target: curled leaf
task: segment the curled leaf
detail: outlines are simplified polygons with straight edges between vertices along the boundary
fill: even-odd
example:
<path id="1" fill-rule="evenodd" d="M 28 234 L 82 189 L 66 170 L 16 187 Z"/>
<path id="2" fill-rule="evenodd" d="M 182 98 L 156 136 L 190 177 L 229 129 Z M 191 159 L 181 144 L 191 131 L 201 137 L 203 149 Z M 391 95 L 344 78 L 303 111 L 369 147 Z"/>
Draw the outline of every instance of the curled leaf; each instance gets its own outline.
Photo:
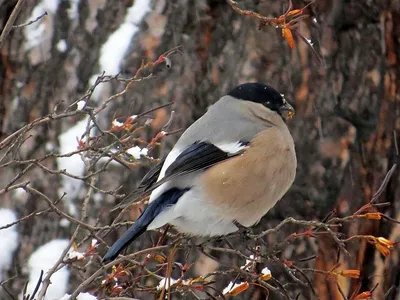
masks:
<path id="1" fill-rule="evenodd" d="M 372 297 L 372 293 L 369 291 L 365 291 L 367 292 L 364 292 L 356 296 L 354 296 L 356 297 L 352 299 L 356 300 L 369 299 Z"/>
<path id="2" fill-rule="evenodd" d="M 239 283 L 233 284 L 235 283 L 230 282 L 228 286 L 223 290 L 223 294 L 228 296 L 228 295 L 232 296 L 236 296 L 248 289 L 249 285 L 249 283 L 247 282 Z"/>
<path id="3" fill-rule="evenodd" d="M 156 254 L 154 257 L 154 259 L 160 263 L 164 263 L 166 260 L 167 259 L 163 256 L 159 254 Z"/>
<path id="4" fill-rule="evenodd" d="M 376 212 L 374 213 L 366 213 L 365 216 L 367 219 L 376 220 L 380 220 L 381 218 L 381 214 Z"/>
<path id="5" fill-rule="evenodd" d="M 291 31 L 290 28 L 286 27 L 282 28 L 282 35 L 286 40 L 288 43 L 289 47 L 293 49 L 295 46 L 295 42 Z"/>
<path id="6" fill-rule="evenodd" d="M 231 294 L 229 295 L 236 296 L 238 295 L 249 288 L 249 283 L 247 282 L 245 282 L 236 287 L 228 293 Z"/>
<path id="7" fill-rule="evenodd" d="M 358 270 L 348 269 L 350 270 L 345 270 L 341 271 L 340 275 L 346 277 L 348 277 L 358 279 L 360 276 L 360 271 Z"/>

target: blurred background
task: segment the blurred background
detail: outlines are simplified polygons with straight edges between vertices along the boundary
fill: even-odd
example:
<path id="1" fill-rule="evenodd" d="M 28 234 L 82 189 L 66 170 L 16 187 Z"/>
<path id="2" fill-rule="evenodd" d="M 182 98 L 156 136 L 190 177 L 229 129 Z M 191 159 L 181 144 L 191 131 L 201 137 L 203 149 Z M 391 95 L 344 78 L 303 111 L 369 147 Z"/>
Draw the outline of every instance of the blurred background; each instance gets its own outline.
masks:
<path id="1" fill-rule="evenodd" d="M 34 214 L 17 224 L 18 244 L 12 252 L 10 263 L 0 267 L 1 280 L 12 295 L 20 294 L 29 275 L 28 259 L 35 249 L 54 239 L 70 239 L 76 225 L 48 208 L 49 204 L 36 194 L 17 188 L 7 191 L 8 186 L 29 180 L 31 186 L 53 200 L 67 193 L 57 206 L 66 213 L 80 219 L 82 202 L 89 194 L 86 222 L 93 226 L 110 224 L 117 214 L 109 212 L 121 199 L 110 192 L 122 186 L 118 193 L 130 193 L 152 164 L 149 160 L 128 168 L 112 162 L 96 177 L 95 184 L 99 189 L 88 194 L 89 185 L 84 180 L 72 179 L 58 171 L 65 169 L 72 174 L 83 177 L 88 171 L 79 155 L 61 158 L 52 156 L 39 160 L 50 153 L 67 153 L 75 151 L 88 123 L 84 113 L 76 113 L 76 106 L 70 107 L 70 115 L 48 120 L 30 127 L 23 127 L 37 119 L 67 108 L 90 91 L 90 97 L 83 98 L 91 108 L 103 108 L 97 116 L 98 125 L 105 130 L 109 130 L 114 119 L 122 120 L 170 102 L 174 103 L 151 113 L 154 120 L 136 135 L 149 142 L 170 119 L 171 111 L 175 111 L 169 131 L 188 128 L 214 102 L 236 84 L 252 81 L 264 82 L 278 89 L 296 109 L 296 115 L 288 124 L 295 141 L 298 159 L 296 183 L 275 208 L 264 217 L 255 231 L 272 227 L 288 217 L 307 220 L 324 220 L 333 210 L 338 217 L 349 216 L 369 202 L 398 158 L 397 141 L 399 137 L 400 117 L 400 0 L 317 0 L 304 11 L 309 17 L 299 23 L 298 32 L 310 39 L 324 62 L 320 63 L 306 43 L 296 39 L 296 48 L 290 49 L 280 30 L 269 26 L 260 31 L 256 20 L 239 14 L 224 0 L 24 0 L 14 25 L 23 24 L 47 13 L 39 20 L 27 26 L 13 28 L 0 46 L 0 143 L 21 128 L 23 133 L 0 149 L 0 207 L 13 210 L 16 219 Z M 347 244 L 351 256 L 340 256 L 339 261 L 342 269 L 356 269 L 362 271 L 359 279 L 340 278 L 337 282 L 321 274 L 308 274 L 316 293 L 299 288 L 300 299 L 346 299 L 357 299 L 352 295 L 375 288 L 372 299 L 400 299 L 400 249 L 396 244 L 390 255 L 385 257 L 365 240 Z M 337 263 L 338 245 L 328 235 L 299 239 L 287 246 L 281 256 L 291 261 L 315 255 L 313 259 L 303 263 L 302 267 L 330 271 Z M 361 220 L 347 223 L 337 229 L 344 236 L 366 234 L 385 237 L 396 243 L 400 239 L 400 226 L 386 220 Z M 109 101 L 109 97 L 125 89 L 126 83 L 119 80 L 111 80 L 99 84 L 92 94 L 89 89 L 102 73 L 129 78 L 134 76 L 143 61 L 155 61 L 163 53 L 178 46 L 182 48 L 170 57 L 172 67 L 168 68 L 163 64 L 141 74 L 152 78 L 132 83 L 126 93 Z M 396 220 L 400 220 L 399 173 L 396 169 L 377 202 L 391 202 L 379 211 Z M 243 0 L 237 2 L 240 7 L 258 12 L 269 17 L 278 17 L 287 10 L 288 0 Z M 66 291 L 71 292 L 100 265 L 98 261 L 80 267 L 72 268 Z M 196 264 L 191 272 L 197 275 L 219 269 L 219 263 L 199 253 L 190 256 Z M 148 154 L 156 159 L 167 153 L 179 136 L 179 132 L 164 138 L 160 146 Z M 17 0 L 0 0 L 0 25 L 3 29 L 16 4 Z M 245 299 L 266 299 L 263 289 L 253 287 L 239 296 Z M 138 250 L 152 245 L 149 236 L 144 235 L 129 250 Z M 217 256 L 223 262 L 240 266 L 244 262 L 220 252 Z M 287 236 L 298 229 L 288 225 L 267 243 Z M 124 229 L 111 231 L 104 239 L 110 245 Z M 217 279 L 216 287 L 221 290 L 229 283 L 229 279 Z M 135 220 L 140 211 L 136 206 L 125 219 Z M 131 296 L 152 300 L 151 295 L 131 291 Z M 295 8 L 303 8 L 310 1 L 292 0 Z M 273 276 L 285 278 L 283 270 L 271 268 Z M 77 238 L 81 241 L 87 238 L 88 232 L 80 232 Z M 0 289 L 0 298 L 7 299 L 9 294 Z M 96 293 L 96 285 L 91 285 L 88 290 Z M 99 253 L 104 254 L 105 247 L 99 247 Z M 271 299 L 282 299 L 271 294 Z"/>

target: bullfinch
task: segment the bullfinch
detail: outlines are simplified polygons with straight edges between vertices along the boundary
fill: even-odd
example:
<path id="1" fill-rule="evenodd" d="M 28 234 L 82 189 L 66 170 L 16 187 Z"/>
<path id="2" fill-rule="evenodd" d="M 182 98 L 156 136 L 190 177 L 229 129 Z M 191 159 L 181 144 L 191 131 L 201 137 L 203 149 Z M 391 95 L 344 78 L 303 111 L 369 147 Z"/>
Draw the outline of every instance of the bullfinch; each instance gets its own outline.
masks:
<path id="1" fill-rule="evenodd" d="M 103 262 L 115 259 L 121 251 L 145 231 L 158 228 L 168 223 L 174 226 L 179 231 L 188 235 L 205 237 L 222 236 L 237 231 L 240 226 L 249 227 L 257 223 L 277 202 L 288 190 L 294 181 L 297 163 L 294 142 L 285 121 L 294 115 L 294 109 L 278 91 L 271 87 L 262 83 L 246 83 L 236 87 L 210 107 L 207 112 L 184 132 L 167 156 L 144 176 L 138 188 L 143 195 L 151 193 L 148 205 L 133 225 L 113 244 L 104 257 Z"/>

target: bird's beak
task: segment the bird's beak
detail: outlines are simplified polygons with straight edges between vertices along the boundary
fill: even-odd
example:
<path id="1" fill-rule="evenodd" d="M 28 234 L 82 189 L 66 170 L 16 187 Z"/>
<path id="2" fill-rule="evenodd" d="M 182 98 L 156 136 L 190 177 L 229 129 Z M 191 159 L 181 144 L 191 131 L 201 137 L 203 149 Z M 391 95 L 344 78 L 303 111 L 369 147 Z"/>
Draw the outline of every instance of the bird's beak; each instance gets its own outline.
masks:
<path id="1" fill-rule="evenodd" d="M 287 102 L 286 103 L 282 105 L 279 109 L 279 111 L 281 115 L 284 119 L 290 119 L 295 115 L 295 111 L 293 107 Z"/>

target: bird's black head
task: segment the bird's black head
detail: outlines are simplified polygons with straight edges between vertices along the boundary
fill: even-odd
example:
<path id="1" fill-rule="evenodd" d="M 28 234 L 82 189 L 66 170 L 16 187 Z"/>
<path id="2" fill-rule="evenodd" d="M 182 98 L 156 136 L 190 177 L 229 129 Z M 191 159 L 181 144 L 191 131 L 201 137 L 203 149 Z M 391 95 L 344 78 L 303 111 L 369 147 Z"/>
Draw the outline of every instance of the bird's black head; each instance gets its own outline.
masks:
<path id="1" fill-rule="evenodd" d="M 291 118 L 294 114 L 294 110 L 292 106 L 286 101 L 283 94 L 281 94 L 273 88 L 269 86 L 262 83 L 246 83 L 236 87 L 227 94 L 230 96 L 239 99 L 252 102 L 259 103 L 272 110 L 277 112 L 279 114 L 284 118 L 288 117 Z"/>

